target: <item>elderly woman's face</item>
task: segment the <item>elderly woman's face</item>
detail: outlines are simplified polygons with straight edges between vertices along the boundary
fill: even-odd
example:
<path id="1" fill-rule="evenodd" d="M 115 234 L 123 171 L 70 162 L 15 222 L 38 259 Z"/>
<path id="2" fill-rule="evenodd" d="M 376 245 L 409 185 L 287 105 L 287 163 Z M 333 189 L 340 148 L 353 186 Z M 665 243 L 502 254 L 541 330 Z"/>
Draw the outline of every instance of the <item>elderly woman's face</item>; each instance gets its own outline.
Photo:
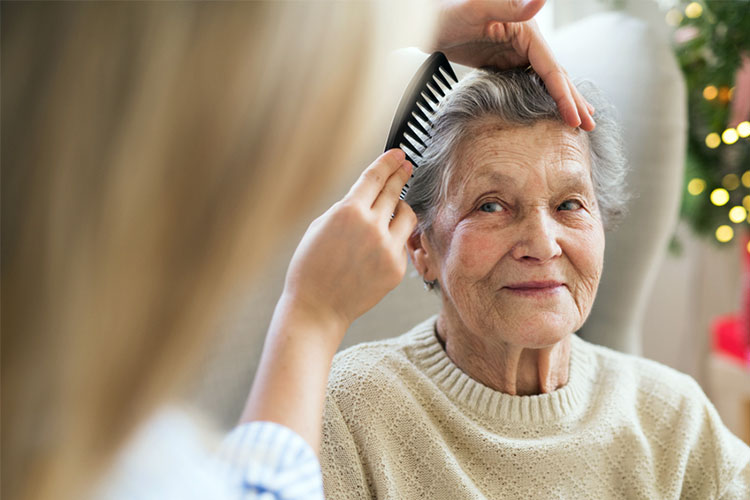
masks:
<path id="1" fill-rule="evenodd" d="M 439 280 L 444 298 L 444 313 L 449 321 L 480 334 L 488 332 L 500 333 L 504 341 L 527 347 L 539 347 L 556 342 L 582 325 L 591 309 L 602 270 L 604 243 L 604 232 L 591 179 L 588 143 L 582 132 L 554 122 L 543 122 L 531 127 L 502 128 L 496 124 L 481 125 L 462 143 L 445 202 L 440 208 L 431 235 L 425 240 L 433 276 Z"/>

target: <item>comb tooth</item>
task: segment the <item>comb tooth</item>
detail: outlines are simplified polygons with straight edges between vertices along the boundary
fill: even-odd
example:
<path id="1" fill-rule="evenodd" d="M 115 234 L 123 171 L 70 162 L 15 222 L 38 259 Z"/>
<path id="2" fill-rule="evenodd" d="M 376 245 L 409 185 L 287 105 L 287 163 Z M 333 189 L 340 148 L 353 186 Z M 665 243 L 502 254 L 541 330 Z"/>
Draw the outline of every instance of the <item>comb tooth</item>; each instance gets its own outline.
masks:
<path id="1" fill-rule="evenodd" d="M 426 130 L 425 134 L 427 138 L 431 138 L 431 134 L 429 130 L 431 129 L 431 125 L 429 121 L 425 120 L 418 116 L 413 112 L 412 113 L 413 121 L 423 127 L 424 130 Z"/>
<path id="2" fill-rule="evenodd" d="M 447 64 L 443 64 L 439 65 L 439 69 L 443 71 L 446 75 L 452 79 L 454 83 L 458 83 L 458 79 L 453 69 L 449 63 L 445 63 Z"/>
<path id="3" fill-rule="evenodd" d="M 427 90 L 422 92 L 421 95 L 432 103 L 436 105 L 439 103 L 439 102 L 436 96 L 427 89 Z"/>
<path id="4" fill-rule="evenodd" d="M 441 80 L 437 78 L 437 75 L 433 75 L 433 79 L 434 83 L 441 91 L 446 92 L 446 94 L 452 88 Z"/>
<path id="5" fill-rule="evenodd" d="M 414 164 L 416 163 L 411 159 L 418 156 L 421 157 L 418 152 L 417 154 L 413 145 L 407 142 L 402 142 L 399 146 L 404 152 L 407 160 Z"/>
<path id="6" fill-rule="evenodd" d="M 417 104 L 421 104 L 425 109 L 431 113 L 438 108 L 437 107 L 437 102 L 433 103 L 421 96 L 420 97 L 416 102 Z"/>
<path id="7" fill-rule="evenodd" d="M 440 85 L 433 83 L 431 86 L 428 82 L 427 86 L 433 93 L 439 95 L 441 98 L 446 96 L 445 95 L 445 94 L 441 88 Z"/>
<path id="8" fill-rule="evenodd" d="M 418 106 L 413 109 L 412 114 L 414 116 L 420 119 L 425 123 L 429 123 L 429 120 L 427 115 L 423 109 Z"/>
<path id="9" fill-rule="evenodd" d="M 429 135 L 426 129 L 416 120 L 412 120 L 414 121 L 408 121 L 407 123 L 411 128 L 425 136 L 429 137 Z"/>
<path id="10" fill-rule="evenodd" d="M 428 107 L 424 106 L 419 102 L 417 102 L 417 109 L 423 113 L 424 117 L 424 121 L 428 122 L 429 124 L 430 120 L 429 117 L 433 115 L 435 111 Z"/>
<path id="11" fill-rule="evenodd" d="M 439 71 L 438 71 L 434 73 L 433 77 L 438 81 L 443 84 L 443 86 L 447 88 L 447 89 L 451 89 L 451 85 L 450 84 L 443 74 Z"/>
<path id="12" fill-rule="evenodd" d="M 412 134 L 404 133 L 404 138 L 411 141 L 412 145 L 416 148 L 414 150 L 417 154 L 417 155 L 421 157 L 421 155 L 418 151 L 418 147 L 417 144 L 419 144 L 422 148 L 426 148 L 426 144 L 419 138 L 416 135 Z"/>

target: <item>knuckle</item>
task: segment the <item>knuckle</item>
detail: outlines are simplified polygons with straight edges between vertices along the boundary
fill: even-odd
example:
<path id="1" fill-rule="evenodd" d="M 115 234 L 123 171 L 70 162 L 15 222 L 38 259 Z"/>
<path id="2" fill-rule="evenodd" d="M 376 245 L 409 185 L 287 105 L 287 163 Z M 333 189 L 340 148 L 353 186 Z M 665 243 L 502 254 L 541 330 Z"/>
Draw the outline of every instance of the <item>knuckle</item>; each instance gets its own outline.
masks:
<path id="1" fill-rule="evenodd" d="M 377 184 L 382 184 L 384 181 L 384 175 L 375 167 L 367 170 L 363 173 L 364 180 Z"/>

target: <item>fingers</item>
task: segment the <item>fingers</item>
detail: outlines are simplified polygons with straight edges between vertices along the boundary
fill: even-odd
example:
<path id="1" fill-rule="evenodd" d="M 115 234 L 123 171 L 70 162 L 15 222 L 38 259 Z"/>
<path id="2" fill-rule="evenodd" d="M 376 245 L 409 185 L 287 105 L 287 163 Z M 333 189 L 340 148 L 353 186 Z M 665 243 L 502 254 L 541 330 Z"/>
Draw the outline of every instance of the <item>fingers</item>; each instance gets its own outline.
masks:
<path id="1" fill-rule="evenodd" d="M 590 131 L 594 129 L 595 123 L 592 117 L 593 107 L 588 104 L 570 80 L 568 76 L 556 60 L 551 50 L 537 31 L 530 33 L 531 38 L 528 50 L 529 61 L 534 69 L 544 82 L 549 93 L 556 102 L 562 118 L 569 126 L 576 127 L 580 126 L 585 130 Z"/>
<path id="2" fill-rule="evenodd" d="M 345 198 L 355 199 L 359 203 L 370 208 L 378 197 L 392 174 L 398 170 L 405 160 L 405 153 L 399 149 L 393 149 L 384 153 L 373 162 L 362 174 L 352 187 Z"/>
<path id="3" fill-rule="evenodd" d="M 526 21 L 532 18 L 544 5 L 546 0 L 493 0 L 484 2 L 466 2 L 468 8 L 480 8 L 485 10 L 483 13 L 485 18 L 496 21 L 505 22 L 517 22 Z"/>
<path id="4" fill-rule="evenodd" d="M 581 120 L 580 127 L 586 131 L 593 131 L 596 125 L 592 116 L 593 112 L 593 106 L 590 105 L 581 94 L 570 79 L 566 76 L 571 94 L 576 104 L 577 110 Z"/>
<path id="5" fill-rule="evenodd" d="M 412 233 L 417 223 L 417 217 L 409 205 L 404 200 L 399 200 L 394 211 L 394 216 L 390 223 L 390 230 L 397 243 L 401 246 L 405 245 L 407 240 Z"/>
<path id="6" fill-rule="evenodd" d="M 400 167 L 390 177 L 375 201 L 372 208 L 382 220 L 388 221 L 391 214 L 393 214 L 398 203 L 401 191 L 410 178 L 413 168 L 412 164 L 405 160 Z"/>

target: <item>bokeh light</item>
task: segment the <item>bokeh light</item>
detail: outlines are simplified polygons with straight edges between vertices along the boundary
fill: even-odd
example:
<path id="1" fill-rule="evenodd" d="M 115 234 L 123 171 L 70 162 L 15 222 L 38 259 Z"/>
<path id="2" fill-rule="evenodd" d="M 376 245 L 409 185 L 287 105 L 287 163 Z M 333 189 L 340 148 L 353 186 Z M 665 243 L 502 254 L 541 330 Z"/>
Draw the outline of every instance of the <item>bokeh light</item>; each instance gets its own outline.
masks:
<path id="1" fill-rule="evenodd" d="M 747 195 L 743 198 L 742 203 L 744 207 L 744 208 L 750 212 L 750 195 Z"/>
<path id="2" fill-rule="evenodd" d="M 731 173 L 724 176 L 722 180 L 722 184 L 726 189 L 730 191 L 734 190 L 738 188 L 740 184 L 740 179 L 735 173 Z"/>
<path id="3" fill-rule="evenodd" d="M 671 8 L 666 14 L 665 19 L 668 25 L 676 27 L 682 22 L 683 16 L 681 12 L 675 8 Z"/>
<path id="4" fill-rule="evenodd" d="M 718 241 L 724 243 L 728 242 L 734 237 L 734 232 L 732 228 L 728 225 L 721 225 L 716 229 L 715 236 Z"/>
<path id="5" fill-rule="evenodd" d="M 730 209 L 729 214 L 729 219 L 734 223 L 740 223 L 744 221 L 747 217 L 747 210 L 742 206 L 735 206 Z"/>
<path id="6" fill-rule="evenodd" d="M 732 93 L 730 88 L 726 86 L 722 86 L 719 88 L 719 92 L 718 96 L 719 100 L 723 103 L 728 103 L 731 99 L 731 95 Z"/>
<path id="7" fill-rule="evenodd" d="M 703 95 L 706 100 L 711 100 L 715 99 L 718 95 L 718 89 L 713 85 L 709 85 L 705 87 L 703 91 Z"/>
<path id="8" fill-rule="evenodd" d="M 728 128 L 723 132 L 722 136 L 722 140 L 727 144 L 732 144 L 736 143 L 739 137 L 736 129 L 732 128 Z"/>
<path id="9" fill-rule="evenodd" d="M 694 196 L 698 195 L 704 191 L 706 187 L 706 183 L 703 179 L 699 178 L 694 178 L 689 181 L 687 187 L 688 193 Z"/>
<path id="10" fill-rule="evenodd" d="M 690 2 L 685 9 L 685 15 L 689 18 L 694 19 L 699 17 L 702 15 L 703 9 L 701 5 L 697 2 Z"/>
<path id="11" fill-rule="evenodd" d="M 721 139 L 718 133 L 713 132 L 709 134 L 708 134 L 705 140 L 706 144 L 709 148 L 713 149 L 717 148 L 720 144 L 721 143 Z"/>
<path id="12" fill-rule="evenodd" d="M 737 131 L 739 136 L 745 138 L 749 136 L 750 136 L 750 121 L 744 121 L 740 123 L 739 123 L 736 128 Z"/>
<path id="13" fill-rule="evenodd" d="M 710 199 L 713 204 L 717 206 L 722 206 L 726 204 L 729 200 L 729 194 L 727 190 L 722 188 L 717 188 L 712 191 L 710 195 Z"/>

